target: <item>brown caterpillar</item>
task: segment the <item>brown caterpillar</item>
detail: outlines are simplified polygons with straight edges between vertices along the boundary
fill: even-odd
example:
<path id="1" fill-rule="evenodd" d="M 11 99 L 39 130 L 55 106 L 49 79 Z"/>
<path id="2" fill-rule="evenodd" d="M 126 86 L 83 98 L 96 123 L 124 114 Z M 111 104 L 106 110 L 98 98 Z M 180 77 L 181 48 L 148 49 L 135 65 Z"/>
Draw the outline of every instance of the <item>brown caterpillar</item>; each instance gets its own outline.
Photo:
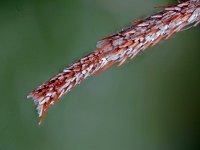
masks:
<path id="1" fill-rule="evenodd" d="M 81 83 L 84 79 L 94 74 L 97 74 L 104 71 L 110 67 L 114 64 L 118 63 L 118 66 L 121 66 L 128 58 L 132 59 L 141 51 L 149 47 L 155 45 L 164 38 L 167 39 L 175 33 L 180 31 L 184 28 L 188 26 L 197 26 L 200 22 L 200 0 L 185 0 L 187 1 L 178 4 L 174 6 L 165 6 L 163 11 L 153 15 L 149 17 L 134 23 L 129 27 L 115 34 L 102 39 L 97 44 L 97 49 L 66 68 L 60 73 L 55 76 L 48 81 L 44 83 L 30 93 L 27 97 L 33 99 L 36 105 L 40 120 L 39 124 L 41 124 L 43 118 L 46 112 L 50 105 L 54 105 L 59 99 L 63 95 L 73 89 L 76 85 Z"/>

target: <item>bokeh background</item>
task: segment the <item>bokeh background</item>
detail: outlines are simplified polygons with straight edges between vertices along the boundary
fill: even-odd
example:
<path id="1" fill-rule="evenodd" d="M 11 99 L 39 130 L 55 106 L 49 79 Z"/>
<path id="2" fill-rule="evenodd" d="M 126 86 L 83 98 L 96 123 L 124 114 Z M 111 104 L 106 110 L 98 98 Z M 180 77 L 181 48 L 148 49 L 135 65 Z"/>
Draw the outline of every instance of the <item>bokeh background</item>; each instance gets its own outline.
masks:
<path id="1" fill-rule="evenodd" d="M 154 6 L 174 4 L 177 0 L 80 0 L 0 0 L 0 111 L 0 150 L 71 150 L 177 150 L 191 150 L 199 148 L 200 111 L 200 46 L 199 42 L 200 34 L 199 26 L 175 35 L 170 40 L 161 42 L 156 46 L 141 53 L 132 61 L 119 68 L 114 67 L 99 75 L 88 79 L 64 97 L 55 106 L 50 108 L 42 125 L 38 127 L 38 118 L 33 102 L 26 99 L 26 95 L 33 89 L 60 71 L 65 67 L 86 54 L 95 49 L 96 42 L 103 37 L 118 31 L 130 24 L 132 20 L 144 17 L 158 11 L 153 8 Z"/>

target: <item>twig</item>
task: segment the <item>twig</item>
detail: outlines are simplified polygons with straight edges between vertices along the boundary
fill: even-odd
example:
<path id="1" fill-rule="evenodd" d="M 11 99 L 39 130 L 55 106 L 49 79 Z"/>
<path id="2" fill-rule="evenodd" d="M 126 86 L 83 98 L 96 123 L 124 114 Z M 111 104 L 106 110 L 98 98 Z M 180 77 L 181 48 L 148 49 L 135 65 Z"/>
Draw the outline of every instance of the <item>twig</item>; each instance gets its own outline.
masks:
<path id="1" fill-rule="evenodd" d="M 200 0 L 186 0 L 185 2 L 179 3 L 174 6 L 166 6 L 162 12 L 153 15 L 140 21 L 136 22 L 128 28 L 123 30 L 120 32 L 113 35 L 107 37 L 103 39 L 97 43 L 97 49 L 81 59 L 71 65 L 65 69 L 60 73 L 31 92 L 27 97 L 33 99 L 36 105 L 40 120 L 39 124 L 41 124 L 43 118 L 49 106 L 55 104 L 61 96 L 73 89 L 76 85 L 81 83 L 87 77 L 104 71 L 116 63 L 119 63 L 119 67 L 129 58 L 133 59 L 139 52 L 149 47 L 155 45 L 164 38 L 168 39 L 175 33 L 188 28 L 188 26 L 197 26 L 200 22 Z"/>

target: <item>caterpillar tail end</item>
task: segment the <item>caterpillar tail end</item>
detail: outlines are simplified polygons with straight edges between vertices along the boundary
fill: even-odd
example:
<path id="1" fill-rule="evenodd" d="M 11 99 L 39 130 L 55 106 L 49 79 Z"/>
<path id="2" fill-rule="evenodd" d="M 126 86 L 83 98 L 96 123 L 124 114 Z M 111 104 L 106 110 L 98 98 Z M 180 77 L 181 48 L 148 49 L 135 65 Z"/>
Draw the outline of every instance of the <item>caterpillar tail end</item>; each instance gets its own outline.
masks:
<path id="1" fill-rule="evenodd" d="M 39 125 L 41 125 L 43 120 L 46 115 L 46 111 L 49 107 L 50 105 L 50 101 L 46 102 L 41 97 L 37 97 L 39 96 L 34 92 L 36 91 L 32 91 L 29 95 L 28 93 L 27 99 L 32 99 L 34 102 L 36 106 L 37 111 L 39 118 L 38 126 Z"/>

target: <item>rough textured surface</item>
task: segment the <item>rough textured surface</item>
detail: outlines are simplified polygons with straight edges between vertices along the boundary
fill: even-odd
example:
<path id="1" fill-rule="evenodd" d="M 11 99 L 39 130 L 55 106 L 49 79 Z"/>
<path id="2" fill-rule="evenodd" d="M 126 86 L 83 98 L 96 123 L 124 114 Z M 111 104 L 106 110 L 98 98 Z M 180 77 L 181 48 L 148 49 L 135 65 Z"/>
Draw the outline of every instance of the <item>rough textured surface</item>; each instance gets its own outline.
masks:
<path id="1" fill-rule="evenodd" d="M 81 83 L 81 81 L 91 75 L 99 73 L 105 70 L 117 62 L 119 66 L 125 62 L 127 58 L 134 58 L 140 51 L 145 49 L 150 46 L 154 46 L 157 43 L 164 38 L 167 39 L 176 32 L 178 32 L 185 28 L 188 28 L 188 26 L 197 26 L 200 22 L 200 4 L 199 0 L 187 0 L 186 2 L 180 3 L 175 6 L 168 7 L 164 7 L 164 11 L 153 15 L 143 20 L 135 22 L 133 25 L 128 28 L 123 30 L 120 32 L 113 35 L 107 37 L 103 39 L 97 43 L 97 50 L 94 51 L 71 65 L 65 69 L 60 73 L 31 92 L 28 96 L 28 98 L 32 98 L 36 104 L 41 123 L 43 116 L 44 118 L 45 113 L 49 106 L 55 104 L 61 96 L 73 89 L 74 86 Z"/>

